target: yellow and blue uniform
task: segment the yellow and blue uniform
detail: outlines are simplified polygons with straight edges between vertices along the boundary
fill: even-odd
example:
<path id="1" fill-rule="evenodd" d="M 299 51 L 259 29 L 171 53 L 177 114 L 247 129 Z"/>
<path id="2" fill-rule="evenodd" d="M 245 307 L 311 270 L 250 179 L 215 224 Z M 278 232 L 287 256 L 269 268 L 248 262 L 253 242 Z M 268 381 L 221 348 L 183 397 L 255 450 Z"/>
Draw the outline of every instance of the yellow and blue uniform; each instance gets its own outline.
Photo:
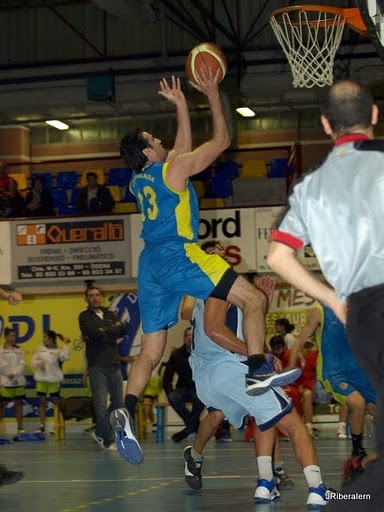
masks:
<path id="1" fill-rule="evenodd" d="M 155 162 L 149 165 L 139 172 L 134 172 L 130 185 L 130 189 L 137 199 L 143 222 L 141 236 L 145 244 L 139 260 L 138 283 L 138 296 L 143 332 L 150 333 L 169 328 L 177 323 L 179 305 L 182 297 L 187 294 L 204 300 L 208 297 L 230 267 L 219 255 L 208 255 L 197 246 L 198 235 L 199 213 L 198 199 L 192 185 L 189 181 L 186 190 L 176 190 L 167 181 L 167 173 L 168 163 Z"/>
<path id="2" fill-rule="evenodd" d="M 359 365 L 350 348 L 345 328 L 335 315 L 331 309 L 320 304 L 318 307 L 321 313 L 321 325 L 316 334 L 316 342 L 319 350 L 317 362 L 317 378 L 322 381 L 326 390 L 331 393 L 339 403 L 345 404 L 348 396 L 354 391 L 358 391 L 364 398 L 367 403 L 376 403 L 376 393 L 368 378 Z"/>

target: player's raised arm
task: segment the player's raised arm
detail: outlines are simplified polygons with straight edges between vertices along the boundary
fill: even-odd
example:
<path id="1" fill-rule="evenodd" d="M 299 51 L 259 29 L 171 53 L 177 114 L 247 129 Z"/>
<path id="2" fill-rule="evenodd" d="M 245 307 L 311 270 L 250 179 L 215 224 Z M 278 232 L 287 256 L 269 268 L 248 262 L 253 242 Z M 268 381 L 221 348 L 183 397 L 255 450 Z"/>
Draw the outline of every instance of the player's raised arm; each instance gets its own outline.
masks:
<path id="1" fill-rule="evenodd" d="M 309 271 L 298 259 L 295 253 L 295 249 L 281 242 L 273 241 L 270 244 L 267 260 L 268 265 L 272 270 L 294 286 L 305 293 L 331 308 L 340 321 L 345 324 L 346 320 L 346 305 L 340 302 L 333 288 L 321 281 L 314 273 Z"/>
<path id="2" fill-rule="evenodd" d="M 247 358 L 247 348 L 246 343 L 237 338 L 236 334 L 226 325 L 226 320 L 229 304 L 222 300 L 210 297 L 205 301 L 204 318 L 204 329 L 207 336 L 213 341 L 223 348 L 230 351 L 241 355 Z"/>
<path id="3" fill-rule="evenodd" d="M 319 308 L 315 307 L 311 312 L 308 317 L 306 323 L 303 327 L 300 333 L 296 338 L 290 354 L 289 361 L 289 367 L 295 367 L 299 355 L 305 343 L 308 339 L 315 331 L 320 324 L 321 320 L 321 314 Z"/>
<path id="4" fill-rule="evenodd" d="M 22 301 L 22 297 L 19 293 L 15 292 L 8 292 L 1 288 L 0 289 L 0 297 L 9 302 L 9 304 L 13 305 L 17 305 Z"/>
<path id="5" fill-rule="evenodd" d="M 189 112 L 186 100 L 181 88 L 180 79 L 172 76 L 170 85 L 164 77 L 160 82 L 160 87 L 159 94 L 176 106 L 177 124 L 177 130 L 175 139 L 174 148 L 168 153 L 167 160 L 168 161 L 172 160 L 177 155 L 189 152 L 192 150 L 192 141 Z"/>
<path id="6" fill-rule="evenodd" d="M 207 96 L 212 116 L 213 128 L 213 134 L 210 140 L 188 153 L 177 156 L 169 163 L 168 170 L 168 180 L 171 185 L 179 189 L 185 188 L 185 180 L 189 177 L 202 171 L 214 161 L 230 144 L 230 139 L 218 87 L 218 83 L 219 69 L 214 76 L 210 68 L 207 74 L 200 69 L 199 78 L 200 85 L 190 81 L 192 86 L 203 93 Z"/>

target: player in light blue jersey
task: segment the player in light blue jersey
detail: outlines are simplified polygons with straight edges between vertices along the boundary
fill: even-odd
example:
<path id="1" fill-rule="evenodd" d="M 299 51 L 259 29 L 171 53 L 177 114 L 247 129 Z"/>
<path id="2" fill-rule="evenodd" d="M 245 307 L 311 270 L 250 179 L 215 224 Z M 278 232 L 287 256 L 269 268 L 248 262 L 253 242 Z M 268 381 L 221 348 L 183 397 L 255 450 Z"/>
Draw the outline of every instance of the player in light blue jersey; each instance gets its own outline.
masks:
<path id="1" fill-rule="evenodd" d="M 275 439 L 275 424 L 291 438 L 295 454 L 303 469 L 309 488 L 307 507 L 317 509 L 326 505 L 326 489 L 322 482 L 321 474 L 313 441 L 296 410 L 292 409 L 292 402 L 280 388 L 273 388 L 261 395 L 251 396 L 246 394 L 243 385 L 244 376 L 246 371 L 246 346 L 243 340 L 241 319 L 242 313 L 240 309 L 224 301 L 211 297 L 205 301 L 196 299 L 192 322 L 193 329 L 192 352 L 189 360 L 192 370 L 198 396 L 208 408 L 209 413 L 201 422 L 194 445 L 184 450 L 185 470 L 186 481 L 191 488 L 200 489 L 202 485 L 201 472 L 203 448 L 224 416 L 237 428 L 241 426 L 246 415 L 253 416 L 258 427 L 255 431 L 255 442 L 259 474 L 259 478 L 254 497 L 255 503 L 269 503 L 280 496 L 273 477 L 272 456 Z M 270 277 L 263 277 L 256 284 L 267 293 L 270 298 L 273 294 L 274 284 Z M 215 242 L 208 250 L 224 257 L 221 245 Z M 185 302 L 183 318 L 188 314 L 189 304 Z M 302 372 L 297 369 L 297 377 Z M 207 247 L 208 242 L 201 247 Z M 269 360 L 274 363 L 273 357 Z"/>
<path id="2" fill-rule="evenodd" d="M 141 351 L 130 371 L 128 378 L 125 403 L 127 410 L 119 409 L 111 414 L 111 422 L 116 434 L 116 443 L 120 454 L 129 462 L 140 463 L 143 458 L 141 449 L 134 435 L 132 421 L 138 399 L 150 378 L 152 371 L 160 361 L 166 344 L 167 330 L 177 322 L 179 304 L 184 295 L 192 295 L 203 300 L 211 295 L 230 302 L 243 309 L 243 328 L 248 350 L 246 380 L 247 392 L 251 394 L 262 393 L 272 385 L 285 384 L 295 378 L 290 370 L 278 374 L 266 365 L 263 349 L 265 334 L 264 313 L 266 305 L 266 297 L 232 269 L 229 264 L 216 255 L 206 255 L 197 244 L 199 216 L 198 201 L 189 178 L 205 169 L 227 148 L 230 142 L 218 87 L 218 72 L 214 77 L 210 69 L 206 75 L 202 69 L 199 78 L 200 85 L 194 83 L 190 84 L 206 95 L 212 112 L 213 132 L 212 138 L 192 151 L 189 115 L 186 101 L 180 85 L 180 80 L 173 77 L 171 85 L 164 79 L 160 82 L 160 94 L 176 106 L 178 125 L 174 149 L 168 153 L 163 147 L 161 141 L 148 132 L 139 130 L 123 138 L 120 145 L 122 158 L 133 171 L 131 190 L 135 194 L 142 215 L 143 225 L 141 236 L 145 243 L 139 260 L 138 283 L 138 298 L 143 330 Z"/>

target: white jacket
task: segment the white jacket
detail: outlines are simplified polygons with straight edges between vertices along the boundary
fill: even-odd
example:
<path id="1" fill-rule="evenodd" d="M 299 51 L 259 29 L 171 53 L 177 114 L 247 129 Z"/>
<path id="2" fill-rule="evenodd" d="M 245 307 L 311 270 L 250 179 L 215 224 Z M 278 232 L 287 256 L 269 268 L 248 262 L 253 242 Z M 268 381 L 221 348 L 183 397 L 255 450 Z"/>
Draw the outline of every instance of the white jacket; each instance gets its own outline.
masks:
<path id="1" fill-rule="evenodd" d="M 3 387 L 12 387 L 25 386 L 26 382 L 24 374 L 25 364 L 24 352 L 20 347 L 16 346 L 7 348 L 1 345 L 0 350 L 0 385 Z M 13 374 L 16 376 L 12 379 L 8 378 L 8 374 Z"/>
<path id="2" fill-rule="evenodd" d="M 36 351 L 32 360 L 32 367 L 35 369 L 34 376 L 35 381 L 42 382 L 57 383 L 62 381 L 64 376 L 59 363 L 70 359 L 70 351 L 68 345 L 65 345 L 61 347 L 53 348 L 46 347 L 45 345 L 41 345 Z M 46 368 L 44 372 L 39 367 L 41 363 L 45 363 Z"/>

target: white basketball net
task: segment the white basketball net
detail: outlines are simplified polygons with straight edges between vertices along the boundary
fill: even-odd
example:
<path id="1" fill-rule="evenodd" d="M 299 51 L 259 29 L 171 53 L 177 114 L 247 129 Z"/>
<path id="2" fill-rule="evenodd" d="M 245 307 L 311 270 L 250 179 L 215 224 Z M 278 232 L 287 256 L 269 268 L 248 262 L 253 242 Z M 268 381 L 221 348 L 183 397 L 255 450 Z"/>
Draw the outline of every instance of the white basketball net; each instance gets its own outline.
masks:
<path id="1" fill-rule="evenodd" d="M 293 77 L 293 87 L 310 88 L 314 86 L 324 87 L 333 83 L 333 66 L 335 55 L 340 44 L 346 19 L 343 15 L 320 11 L 308 11 L 297 10 L 281 13 L 271 17 L 270 23 L 278 40 L 281 45 L 290 65 Z"/>

